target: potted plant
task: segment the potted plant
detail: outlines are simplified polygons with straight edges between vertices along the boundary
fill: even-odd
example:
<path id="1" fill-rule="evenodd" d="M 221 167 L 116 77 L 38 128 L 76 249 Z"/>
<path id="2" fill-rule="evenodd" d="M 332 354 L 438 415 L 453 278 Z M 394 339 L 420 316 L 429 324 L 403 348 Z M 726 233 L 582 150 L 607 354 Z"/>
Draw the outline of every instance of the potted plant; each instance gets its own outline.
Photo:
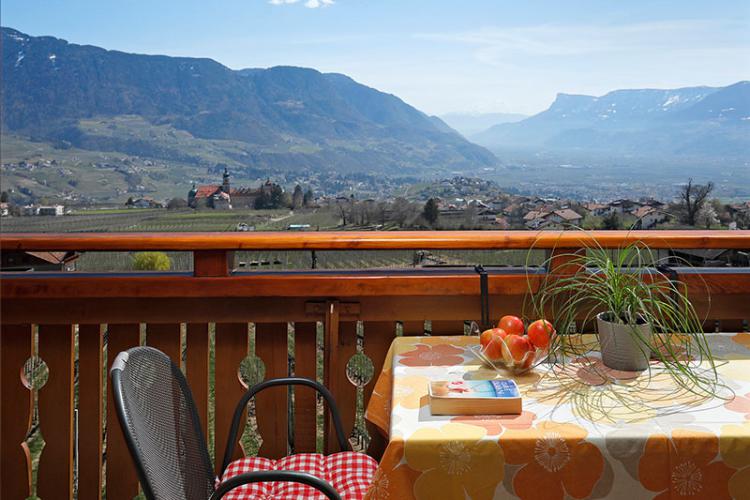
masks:
<path id="1" fill-rule="evenodd" d="M 699 318 L 683 287 L 663 272 L 659 261 L 647 247 L 636 243 L 615 250 L 609 250 L 598 247 L 590 248 L 584 253 L 574 253 L 564 256 L 567 261 L 564 272 L 548 274 L 538 290 L 529 295 L 536 314 L 541 317 L 551 317 L 560 332 L 576 331 L 576 325 L 596 325 L 603 365 L 613 369 L 628 371 L 642 371 L 651 368 L 650 360 L 658 361 L 683 387 L 711 392 L 717 381 L 717 376 L 713 358 Z"/>

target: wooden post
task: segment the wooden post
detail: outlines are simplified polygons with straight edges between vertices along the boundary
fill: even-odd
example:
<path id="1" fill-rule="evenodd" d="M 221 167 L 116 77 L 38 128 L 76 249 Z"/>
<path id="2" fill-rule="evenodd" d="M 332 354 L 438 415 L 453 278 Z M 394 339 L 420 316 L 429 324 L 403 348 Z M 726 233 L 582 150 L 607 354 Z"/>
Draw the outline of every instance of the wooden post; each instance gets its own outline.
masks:
<path id="1" fill-rule="evenodd" d="M 230 267 L 229 262 L 231 253 L 231 258 L 233 261 L 233 252 L 228 253 L 226 250 L 203 250 L 193 252 L 194 260 L 193 264 L 194 268 L 194 276 L 199 277 L 225 277 L 230 275 Z"/>
<path id="2" fill-rule="evenodd" d="M 324 369 L 324 377 L 325 385 L 332 393 L 335 397 L 339 395 L 338 386 L 338 375 L 342 368 L 340 357 L 339 342 L 340 305 L 338 300 L 327 301 L 325 314 L 324 355 L 325 360 Z M 326 412 L 325 437 L 325 452 L 329 453 L 338 448 L 338 444 L 331 446 L 335 442 L 335 432 L 328 412 Z"/>
<path id="3" fill-rule="evenodd" d="M 27 324 L 23 325 L 9 325 L 3 324 L 0 331 L 0 497 L 11 499 L 28 497 L 31 493 L 31 472 L 26 454 L 22 446 L 31 418 L 31 391 L 22 385 L 21 376 L 24 364 L 31 354 L 32 342 L 31 326 Z"/>
<path id="4" fill-rule="evenodd" d="M 124 436 L 117 415 L 112 394 L 111 383 L 109 376 L 109 370 L 118 353 L 139 345 L 139 323 L 130 324 L 108 324 L 108 334 L 107 359 L 109 365 L 107 372 L 107 475 L 106 493 L 107 500 L 115 499 L 119 500 L 131 499 L 138 494 L 138 481 L 134 465 L 126 444 Z"/>
<path id="5" fill-rule="evenodd" d="M 41 325 L 39 329 L 39 356 L 46 362 L 49 372 L 48 382 L 39 391 L 38 402 L 39 424 L 46 443 L 40 459 L 38 478 L 38 497 L 43 498 L 73 498 L 73 398 L 74 364 L 74 331 L 72 325 Z"/>
<path id="6" fill-rule="evenodd" d="M 78 424 L 79 433 L 78 438 L 78 464 L 79 468 L 78 483 L 78 495 L 80 499 L 87 498 L 96 499 L 101 498 L 103 476 L 102 472 L 103 420 L 103 403 L 106 396 L 103 392 L 103 379 L 102 370 L 104 363 L 103 350 L 104 346 L 102 329 L 99 324 L 79 325 L 79 392 L 78 405 L 79 409 Z"/>

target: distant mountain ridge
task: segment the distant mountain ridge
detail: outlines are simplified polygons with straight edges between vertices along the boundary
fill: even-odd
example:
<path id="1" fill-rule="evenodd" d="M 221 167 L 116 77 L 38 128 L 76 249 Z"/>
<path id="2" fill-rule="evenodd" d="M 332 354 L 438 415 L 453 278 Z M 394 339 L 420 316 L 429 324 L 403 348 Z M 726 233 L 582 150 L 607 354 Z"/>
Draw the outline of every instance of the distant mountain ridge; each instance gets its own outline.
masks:
<path id="1" fill-rule="evenodd" d="M 4 131 L 77 146 L 137 154 L 141 151 L 168 156 L 180 153 L 142 139 L 92 133 L 80 126 L 79 120 L 134 115 L 144 117 L 154 125 L 169 125 L 203 139 L 239 141 L 247 145 L 247 154 L 259 167 L 333 167 L 356 171 L 362 169 L 390 171 L 417 170 L 434 167 L 467 168 L 495 165 L 496 159 L 489 151 L 466 140 L 435 117 L 430 117 L 395 97 L 360 84 L 345 75 L 321 73 L 312 69 L 293 67 L 233 70 L 211 59 L 132 54 L 85 45 L 76 45 L 54 37 L 33 37 L 9 28 L 2 28 L 2 126 Z"/>
<path id="2" fill-rule="evenodd" d="M 617 90 L 600 97 L 582 95 L 560 94 L 547 110 L 517 123 L 499 125 L 469 138 L 480 144 L 493 149 L 537 149 L 603 151 L 619 154 L 670 155 L 746 155 L 750 147 L 750 82 L 742 81 L 726 87 L 692 87 L 668 90 L 647 89 Z"/>
<path id="3" fill-rule="evenodd" d="M 446 123 L 451 127 L 466 137 L 468 137 L 488 129 L 495 125 L 506 123 L 512 123 L 521 121 L 529 116 L 517 113 L 468 113 L 454 112 L 441 115 L 440 119 Z"/>

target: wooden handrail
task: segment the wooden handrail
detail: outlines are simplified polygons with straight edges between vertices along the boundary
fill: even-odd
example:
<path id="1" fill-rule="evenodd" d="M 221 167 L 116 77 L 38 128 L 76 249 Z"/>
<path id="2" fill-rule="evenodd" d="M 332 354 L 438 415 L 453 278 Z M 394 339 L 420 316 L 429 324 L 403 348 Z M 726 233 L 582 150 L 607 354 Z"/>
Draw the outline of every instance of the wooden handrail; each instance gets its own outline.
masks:
<path id="1" fill-rule="evenodd" d="M 390 231 L 312 232 L 192 233 L 10 233 L 0 234 L 0 250 L 61 251 L 131 251 L 154 250 L 190 251 L 213 250 L 394 250 L 417 249 L 542 249 L 591 247 L 618 248 L 637 241 L 654 249 L 750 249 L 750 231 L 664 230 L 629 231 L 571 231 Z"/>

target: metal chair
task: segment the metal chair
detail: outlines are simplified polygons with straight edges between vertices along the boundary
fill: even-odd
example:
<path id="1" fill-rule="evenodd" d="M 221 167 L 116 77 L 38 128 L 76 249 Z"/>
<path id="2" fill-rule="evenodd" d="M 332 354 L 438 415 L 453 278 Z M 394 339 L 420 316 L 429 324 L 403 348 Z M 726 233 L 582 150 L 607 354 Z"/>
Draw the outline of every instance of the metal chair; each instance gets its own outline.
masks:
<path id="1" fill-rule="evenodd" d="M 116 412 L 145 496 L 150 499 L 215 500 L 244 485 L 261 482 L 293 482 L 313 487 L 332 500 L 340 500 L 340 495 L 329 482 L 304 472 L 280 470 L 247 472 L 237 475 L 218 484 L 213 473 L 206 443 L 191 392 L 184 376 L 165 354 L 151 347 L 135 347 L 118 355 L 112 366 L 111 377 Z M 249 389 L 238 404 L 234 414 L 220 474 L 220 478 L 231 461 L 242 413 L 249 399 L 261 390 L 278 385 L 304 385 L 315 389 L 323 395 L 331 411 L 337 436 L 342 449 L 350 449 L 343 432 L 339 415 L 332 396 L 326 388 L 314 381 L 302 378 L 271 379 Z"/>

